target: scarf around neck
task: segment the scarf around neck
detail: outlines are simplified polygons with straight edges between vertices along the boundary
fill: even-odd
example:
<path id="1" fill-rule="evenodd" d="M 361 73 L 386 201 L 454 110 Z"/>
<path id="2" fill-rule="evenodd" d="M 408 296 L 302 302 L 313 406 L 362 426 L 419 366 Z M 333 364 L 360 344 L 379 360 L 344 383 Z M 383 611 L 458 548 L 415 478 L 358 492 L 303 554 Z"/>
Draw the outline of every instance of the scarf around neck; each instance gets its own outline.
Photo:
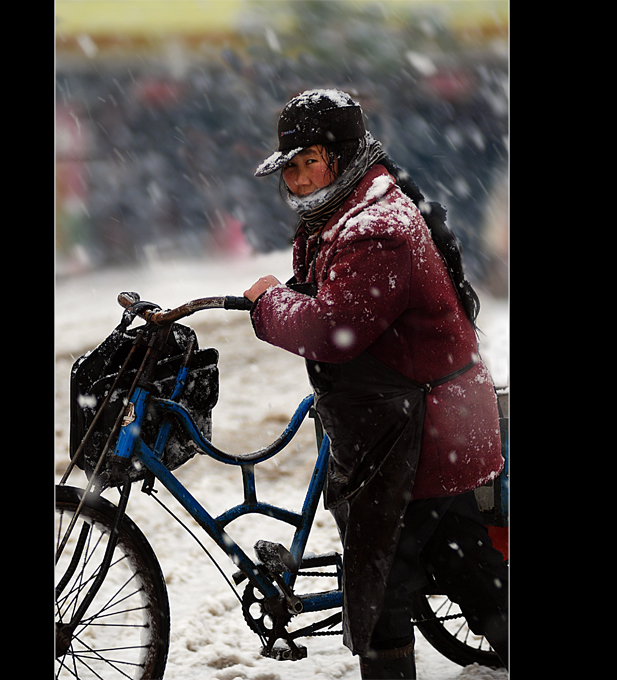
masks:
<path id="1" fill-rule="evenodd" d="M 285 202 L 301 217 L 296 232 L 303 226 L 308 234 L 317 233 L 344 202 L 352 192 L 371 166 L 387 157 L 381 143 L 373 138 L 369 131 L 361 140 L 356 154 L 343 173 L 331 184 L 304 197 L 294 196 L 286 187 L 285 194 Z"/>

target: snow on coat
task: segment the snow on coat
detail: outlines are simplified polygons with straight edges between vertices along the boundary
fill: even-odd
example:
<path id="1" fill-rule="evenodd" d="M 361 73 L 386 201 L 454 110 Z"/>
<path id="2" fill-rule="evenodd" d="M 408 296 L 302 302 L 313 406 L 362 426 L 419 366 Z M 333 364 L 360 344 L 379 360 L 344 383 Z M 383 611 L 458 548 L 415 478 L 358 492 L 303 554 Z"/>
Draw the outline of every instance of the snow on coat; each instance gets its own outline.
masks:
<path id="1" fill-rule="evenodd" d="M 474 329 L 466 317 L 441 256 L 417 207 L 401 190 L 383 166 L 373 166 L 349 198 L 318 234 L 309 236 L 301 229 L 294 239 L 293 274 L 298 283 L 315 282 L 319 293 L 314 298 L 281 285 L 270 289 L 258 299 L 251 317 L 258 338 L 305 358 L 330 363 L 348 362 L 365 351 L 411 380 L 424 384 L 446 375 L 476 359 L 476 365 L 457 378 L 435 388 L 428 394 L 420 459 L 413 490 L 413 499 L 454 495 L 476 488 L 497 476 L 502 468 L 497 402 L 491 377 L 480 359 Z"/>

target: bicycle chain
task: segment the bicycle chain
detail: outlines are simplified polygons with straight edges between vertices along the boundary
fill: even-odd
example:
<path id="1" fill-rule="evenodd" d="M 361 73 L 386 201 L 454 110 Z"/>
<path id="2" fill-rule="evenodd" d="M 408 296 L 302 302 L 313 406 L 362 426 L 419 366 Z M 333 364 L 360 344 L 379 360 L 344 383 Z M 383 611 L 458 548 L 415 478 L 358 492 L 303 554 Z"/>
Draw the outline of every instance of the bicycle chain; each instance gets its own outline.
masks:
<path id="1" fill-rule="evenodd" d="M 256 619 L 250 615 L 248 610 L 253 602 L 262 605 L 262 601 L 255 597 L 253 588 L 249 585 L 245 590 L 242 599 L 243 609 L 243 615 L 248 626 L 261 637 L 267 638 L 272 632 L 263 626 L 263 619 L 267 612 L 262 608 L 262 618 Z M 463 617 L 462 613 L 438 617 L 426 618 L 411 621 L 412 626 L 417 626 L 421 624 L 435 621 L 440 622 L 457 619 Z M 333 631 L 313 631 L 310 637 L 325 636 L 331 636 L 343 634 L 343 630 L 335 630 Z M 337 573 L 323 573 L 299 572 L 297 576 L 329 576 L 336 577 Z M 291 619 L 291 614 L 285 624 L 286 626 Z"/>
<path id="2" fill-rule="evenodd" d="M 461 613 L 450 615 L 440 617 L 434 617 L 417 621 L 412 621 L 412 625 L 416 626 L 423 623 L 436 621 L 441 622 L 461 618 L 465 615 Z M 338 573 L 328 572 L 323 572 L 319 573 L 313 572 L 298 572 L 297 576 L 312 577 L 337 577 Z M 335 631 L 319 632 L 317 631 L 311 634 L 315 636 L 321 635 L 322 636 L 339 634 L 343 631 Z"/>
<path id="3" fill-rule="evenodd" d="M 465 616 L 461 613 L 440 617 L 425 618 L 417 621 L 412 621 L 412 626 L 416 626 L 420 624 L 429 622 L 438 621 L 438 622 L 457 619 Z"/>
<path id="4" fill-rule="evenodd" d="M 310 637 L 321 636 L 327 636 L 340 635 L 344 632 L 341 630 L 337 630 L 335 631 L 315 631 L 311 632 Z"/>

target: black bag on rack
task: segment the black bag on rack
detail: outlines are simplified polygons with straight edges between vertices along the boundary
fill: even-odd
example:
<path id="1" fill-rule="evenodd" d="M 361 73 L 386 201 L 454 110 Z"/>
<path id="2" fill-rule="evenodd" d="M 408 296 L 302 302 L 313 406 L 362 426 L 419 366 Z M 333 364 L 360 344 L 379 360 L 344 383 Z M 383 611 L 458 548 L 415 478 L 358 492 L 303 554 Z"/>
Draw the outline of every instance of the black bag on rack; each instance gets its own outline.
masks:
<path id="1" fill-rule="evenodd" d="M 133 346 L 137 335 L 146 325 L 129 330 L 130 319 L 123 316 L 123 320 L 99 346 L 77 359 L 72 368 L 70 382 L 70 431 L 69 452 L 72 460 Z M 212 427 L 212 410 L 218 399 L 218 353 L 215 348 L 198 349 L 196 334 L 190 327 L 173 323 L 167 341 L 168 349 L 167 356 L 159 361 L 155 371 L 153 396 L 170 399 L 189 339 L 194 339 L 195 348 L 183 392 L 178 401 L 187 410 L 206 439 L 211 439 Z M 90 476 L 96 465 L 121 410 L 126 407 L 129 391 L 147 350 L 147 343 L 138 345 L 105 409 L 89 436 L 76 464 Z M 169 470 L 176 469 L 199 452 L 173 420 L 162 461 Z M 149 447 L 153 447 L 165 415 L 150 407 L 145 418 L 141 437 Z M 131 481 L 143 479 L 146 472 L 135 458 L 128 470 Z M 108 458 L 101 472 L 108 471 L 111 466 Z M 110 444 L 109 454 L 113 452 L 115 441 Z"/>

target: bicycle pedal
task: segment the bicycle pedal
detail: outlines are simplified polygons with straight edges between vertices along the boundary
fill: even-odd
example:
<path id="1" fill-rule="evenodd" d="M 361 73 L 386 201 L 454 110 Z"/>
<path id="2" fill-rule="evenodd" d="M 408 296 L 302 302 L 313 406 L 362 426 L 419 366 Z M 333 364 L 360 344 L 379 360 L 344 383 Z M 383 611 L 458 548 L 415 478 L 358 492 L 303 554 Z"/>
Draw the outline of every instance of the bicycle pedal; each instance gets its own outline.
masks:
<path id="1" fill-rule="evenodd" d="M 255 554 L 267 570 L 275 573 L 290 572 L 296 571 L 297 566 L 295 560 L 292 555 L 285 547 L 280 544 L 268 541 L 260 540 L 254 546 Z"/>
<path id="2" fill-rule="evenodd" d="M 305 555 L 302 560 L 300 567 L 300 569 L 312 568 L 326 566 L 333 566 L 342 567 L 342 559 L 341 554 L 333 551 L 326 553 L 317 555 L 315 554 Z"/>
<path id="3" fill-rule="evenodd" d="M 293 644 L 293 648 L 289 646 L 287 642 L 283 640 L 277 640 L 270 650 L 265 647 L 262 647 L 260 654 L 265 657 L 281 661 L 287 660 L 294 661 L 306 658 L 308 654 L 306 646 Z"/>

